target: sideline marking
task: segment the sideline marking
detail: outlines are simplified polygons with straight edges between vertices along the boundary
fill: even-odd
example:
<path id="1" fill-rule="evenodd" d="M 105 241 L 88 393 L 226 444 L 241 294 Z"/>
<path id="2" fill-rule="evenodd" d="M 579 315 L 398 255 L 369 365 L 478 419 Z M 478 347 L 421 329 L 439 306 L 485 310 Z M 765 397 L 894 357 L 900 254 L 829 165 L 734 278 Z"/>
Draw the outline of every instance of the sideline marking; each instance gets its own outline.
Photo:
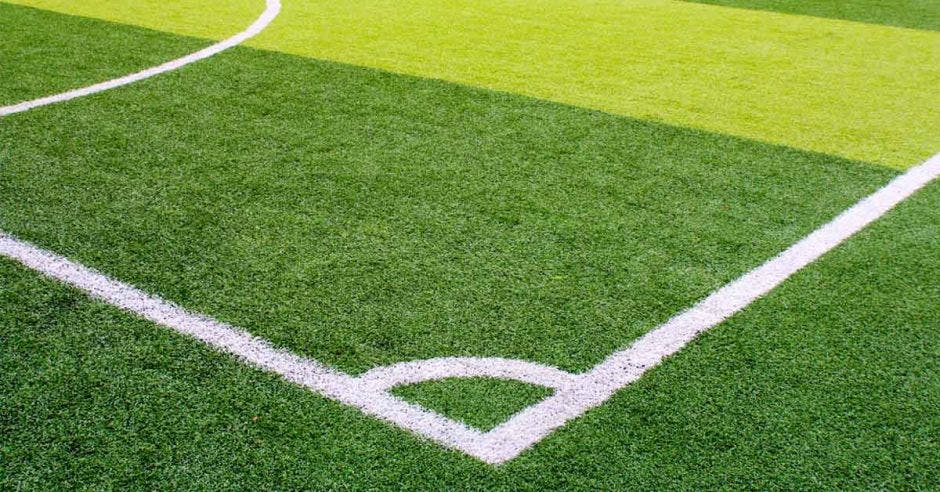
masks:
<path id="1" fill-rule="evenodd" d="M 0 231 L 0 254 L 16 261 L 27 267 L 80 290 L 95 298 L 177 332 L 197 339 L 224 352 L 228 352 L 253 365 L 281 376 L 285 379 L 345 404 L 356 407 L 368 414 L 376 416 L 451 447 L 456 447 L 473 455 L 483 437 L 479 431 L 400 399 L 381 389 L 375 389 L 373 383 L 363 381 L 328 367 L 316 361 L 304 358 L 274 347 L 269 342 L 236 328 L 203 315 L 191 313 L 177 305 L 142 291 L 54 253 L 42 249 Z"/>
<path id="2" fill-rule="evenodd" d="M 11 105 L 0 107 L 0 117 L 22 112 L 39 107 L 62 102 L 119 87 L 143 80 L 164 73 L 171 71 L 212 56 L 237 45 L 258 34 L 270 24 L 279 13 L 281 8 L 280 0 L 266 0 L 266 7 L 263 13 L 245 30 L 220 42 L 193 53 L 138 72 L 92 85 L 40 98 Z"/>
<path id="3" fill-rule="evenodd" d="M 492 450 L 491 458 L 501 462 L 511 459 L 570 420 L 603 403 L 619 390 L 640 378 L 646 372 L 693 340 L 697 335 L 714 327 L 768 293 L 788 278 L 842 243 L 935 179 L 940 175 L 940 153 L 923 163 L 910 169 L 773 258 L 714 292 L 691 308 L 680 313 L 640 338 L 629 347 L 616 352 L 590 370 L 577 376 L 574 384 L 550 397 L 521 411 L 493 430 L 503 435 L 506 440 Z"/>
<path id="4" fill-rule="evenodd" d="M 717 325 L 778 286 L 782 282 L 867 226 L 940 175 L 940 153 L 920 165 L 912 168 L 767 262 L 719 289 L 689 309 L 677 315 L 585 373 L 575 374 L 531 362 L 496 358 L 445 358 L 406 362 L 370 370 L 357 378 L 271 345 L 267 341 L 204 315 L 190 313 L 177 305 L 0 231 L 0 255 L 80 290 L 97 299 L 232 354 L 246 362 L 337 401 L 492 464 L 500 464 L 510 460 L 574 418 L 599 405 L 694 339 L 697 335 Z M 552 396 L 517 413 L 507 421 L 486 433 L 393 396 L 389 390 L 399 385 L 450 377 L 498 377 L 543 385 L 557 390 Z M 193 54 L 118 79 L 6 107 L 0 107 L 0 117 L 118 87 L 163 73 L 208 57 L 236 45 L 262 31 L 279 13 L 280 0 L 267 0 L 265 12 L 245 31 Z"/>

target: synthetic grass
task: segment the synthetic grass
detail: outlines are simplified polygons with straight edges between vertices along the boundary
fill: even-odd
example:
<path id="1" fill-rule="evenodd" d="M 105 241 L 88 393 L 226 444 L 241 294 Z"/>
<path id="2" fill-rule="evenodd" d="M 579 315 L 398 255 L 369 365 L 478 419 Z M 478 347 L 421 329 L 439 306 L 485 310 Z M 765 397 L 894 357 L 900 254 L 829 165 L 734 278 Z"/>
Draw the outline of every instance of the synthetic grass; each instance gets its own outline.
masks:
<path id="1" fill-rule="evenodd" d="M 60 92 L 128 74 L 198 50 L 207 45 L 206 41 L 167 35 L 112 23 L 104 30 L 100 21 L 66 16 L 40 10 L 10 5 L 0 2 L 0 31 L 2 38 L 0 45 L 0 105 L 11 104 Z M 120 47 L 119 54 L 115 53 L 115 47 Z"/>
<path id="2" fill-rule="evenodd" d="M 505 421 L 518 411 L 551 395 L 551 389 L 510 380 L 502 380 L 486 378 L 451 378 L 426 382 L 396 388 L 391 392 L 407 401 L 419 404 L 423 406 L 482 430 L 488 430 Z"/>
<path id="3" fill-rule="evenodd" d="M 135 86 L 7 118 L 0 127 L 0 227 L 197 311 L 216 316 L 291 349 L 354 373 L 394 362 L 442 356 L 502 356 L 538 361 L 571 370 L 584 370 L 720 286 L 771 257 L 889 179 L 892 171 L 836 158 L 437 82 L 247 49 L 236 50 Z"/>
<path id="4" fill-rule="evenodd" d="M 624 115 L 725 133 L 902 168 L 928 158 L 940 145 L 940 41 L 940 33 L 776 13 L 661 0 L 572 2 L 560 0 L 529 1 L 425 0 L 408 1 L 369 0 L 353 2 L 314 1 L 285 3 L 281 16 L 249 46 L 517 93 Z M 163 24 L 151 9 L 133 10 L 110 9 L 110 1 L 64 2 L 57 0 L 23 0 L 32 3 L 188 34 L 194 31 L 177 27 L 176 13 Z M 244 3 L 244 19 L 255 15 L 263 1 Z M 202 15 L 206 7 L 192 8 Z"/>
<path id="5" fill-rule="evenodd" d="M 734 7 L 764 10 L 794 14 L 815 16 L 881 24 L 918 29 L 940 31 L 940 4 L 934 0 L 843 0 L 839 1 L 823 0 L 691 0 L 701 3 Z"/>
<path id="6" fill-rule="evenodd" d="M 400 294 L 420 280 L 406 259 L 431 251 L 430 267 L 449 266 L 464 255 L 475 261 L 441 271 L 434 289 L 468 279 L 468 286 L 505 285 L 514 296 L 493 296 L 492 317 L 512 317 L 513 309 L 554 309 L 552 298 L 532 287 L 556 271 L 551 253 L 560 252 L 581 275 L 562 278 L 578 295 L 633 299 L 629 304 L 597 304 L 624 320 L 648 318 L 634 327 L 638 332 L 738 269 L 746 269 L 890 176 L 890 172 L 834 158 L 426 81 L 242 50 L 136 86 L 0 120 L 0 226 L 212 315 L 224 315 L 268 336 L 271 324 L 299 331 L 297 340 L 336 332 L 348 338 L 359 325 L 327 325 L 313 332 L 318 297 L 362 285 L 353 300 L 363 306 L 420 307 L 445 316 L 454 311 Z M 602 406 L 501 468 L 489 467 L 337 405 L 0 260 L 0 489 L 92 488 L 467 489 L 782 488 L 937 489 L 940 463 L 940 337 L 940 282 L 940 186 L 935 184 L 732 320 L 711 332 Z M 352 365 L 413 355 L 401 346 L 378 344 L 381 357 L 345 352 Z M 341 244 L 361 245 L 338 250 L 352 265 L 327 278 L 312 275 L 348 264 L 320 260 L 316 252 Z M 322 238 L 325 209 L 346 217 L 347 238 Z M 435 226 L 395 237 L 386 231 L 423 219 Z M 613 290 L 582 289 L 594 275 L 613 275 Z M 587 331 L 561 350 L 590 348 L 600 337 Z M 448 336 L 473 325 L 457 321 L 437 326 Z M 483 415 L 487 400 L 452 410 Z M 501 337 L 498 323 L 480 331 L 489 341 Z M 424 352 L 453 355 L 453 347 L 427 345 Z M 455 398 L 445 393 L 423 400 L 433 406 Z M 514 264 L 550 266 L 541 276 Z M 555 326 L 536 319 L 532 326 L 554 335 Z M 372 326 L 395 330 L 392 316 Z M 474 289 L 443 292 L 453 300 Z M 480 217 L 517 230 L 511 235 Z M 586 262 L 598 250 L 607 262 Z M 505 302 L 529 296 L 535 304 Z M 493 272 L 468 268 L 493 263 Z M 593 356 L 572 357 L 574 367 Z M 288 335 L 278 342 L 295 349 Z"/>
<path id="7" fill-rule="evenodd" d="M 936 409 L 940 404 L 940 312 L 935 308 L 940 289 L 935 272 L 940 270 L 940 187 L 933 185 L 873 227 L 799 275 L 746 312 L 708 334 L 605 404 L 508 464 L 496 469 L 443 449 L 254 370 L 192 342 L 94 302 L 36 274 L 0 260 L 0 394 L 3 410 L 0 414 L 0 487 L 44 490 L 52 483 L 64 488 L 445 489 L 591 489 L 736 488 L 897 489 L 932 490 L 940 487 L 935 471 L 940 465 L 940 423 Z"/>
<path id="8" fill-rule="evenodd" d="M 207 2 L 203 0 L 87 0 L 80 1 L 67 0 L 2 0 L 0 3 L 24 5 L 61 13 L 107 20 L 183 35 L 213 39 L 221 39 L 242 31 L 260 15 L 265 6 L 264 0 L 229 0 L 214 2 Z M 31 26 L 38 31 L 43 26 Z"/>

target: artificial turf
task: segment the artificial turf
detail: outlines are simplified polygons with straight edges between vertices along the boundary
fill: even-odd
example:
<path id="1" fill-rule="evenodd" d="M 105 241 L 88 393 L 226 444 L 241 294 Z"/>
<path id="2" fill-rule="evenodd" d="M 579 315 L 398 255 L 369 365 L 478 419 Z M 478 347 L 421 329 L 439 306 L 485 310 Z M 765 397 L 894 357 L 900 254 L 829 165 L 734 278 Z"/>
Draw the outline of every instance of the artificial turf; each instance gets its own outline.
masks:
<path id="1" fill-rule="evenodd" d="M 73 488 L 126 488 L 437 489 L 760 488 L 893 489 L 933 490 L 939 486 L 935 472 L 940 463 L 940 421 L 935 410 L 940 403 L 940 341 L 937 336 L 940 256 L 939 186 L 934 185 L 725 325 L 710 332 L 605 404 L 508 464 L 494 468 L 428 443 L 234 361 L 205 347 L 99 303 L 4 260 L 0 262 L 0 394 L 3 410 L 0 414 L 0 483 L 4 488 L 43 489 L 52 483 Z"/>
<path id="2" fill-rule="evenodd" d="M 582 371 L 735 277 L 765 261 L 888 180 L 895 172 L 862 163 L 477 89 L 239 47 L 206 62 L 134 86 L 11 117 L 0 128 L 4 159 L 0 173 L 0 227 L 190 308 L 240 326 L 298 352 L 354 373 L 399 361 L 444 356 L 502 356 L 536 361 Z"/>
<path id="3" fill-rule="evenodd" d="M 0 227 L 184 305 L 237 324 L 286 347 L 353 372 L 396 361 L 445 355 L 508 355 L 582 370 L 720 285 L 775 253 L 894 175 L 892 170 L 835 157 L 444 83 L 260 51 L 241 49 L 134 86 L 0 120 Z M 707 334 L 607 403 L 500 468 L 433 445 L 95 301 L 4 260 L 0 262 L 0 484 L 4 488 L 157 488 L 543 489 L 680 488 L 938 488 L 940 379 L 937 300 L 940 296 L 940 187 L 935 184 L 738 316 Z M 513 386 L 477 385 L 471 400 L 474 384 L 445 382 L 400 389 L 407 397 L 484 427 L 529 397 Z M 55 25 L 85 33 L 116 28 L 64 17 Z M 114 65 L 128 54 L 114 48 L 101 53 L 101 64 Z M 62 63 L 51 53 L 43 61 L 18 60 L 18 70 L 40 72 L 31 63 Z M 25 36 L 3 39 L 11 45 L 31 42 Z"/>
<path id="4" fill-rule="evenodd" d="M 407 401 L 413 402 L 482 430 L 488 430 L 505 421 L 518 411 L 551 395 L 553 390 L 512 380 L 502 380 L 487 378 L 449 378 L 442 380 L 438 380 L 402 386 L 394 389 L 392 393 Z"/>
<path id="5" fill-rule="evenodd" d="M 692 0 L 700 3 L 771 11 L 794 14 L 823 17 L 881 24 L 916 29 L 940 31 L 940 8 L 935 0 L 894 0 L 890 1 L 874 0 L 845 0 L 841 1 L 821 0 Z"/>
<path id="6" fill-rule="evenodd" d="M 66 16 L 42 10 L 16 6 L 0 2 L 0 32 L 4 41 L 0 44 L 0 106 L 49 95 L 131 73 L 195 51 L 207 45 L 207 41 L 177 36 L 167 36 L 157 32 L 110 23 L 104 30 L 100 21 L 80 17 Z M 117 54 L 114 47 L 121 47 Z"/>
<path id="7" fill-rule="evenodd" d="M 628 116 L 718 132 L 901 168 L 920 162 L 935 153 L 940 132 L 940 96 L 934 88 L 940 80 L 940 33 L 821 18 L 662 0 L 572 2 L 564 0 L 519 1 L 435 0 L 366 0 L 354 2 L 316 1 L 286 1 L 280 17 L 248 46 L 516 93 Z M 109 9 L 110 1 L 18 0 L 189 35 L 196 31 L 179 23 L 187 9 L 178 8 L 165 15 L 153 8 Z M 249 19 L 260 9 L 263 0 L 241 0 L 244 18 Z M 188 0 L 182 3 L 200 20 L 207 9 Z M 927 8 L 940 16 L 940 1 Z M 884 16 L 901 9 L 886 6 Z"/>
<path id="8" fill-rule="evenodd" d="M 203 0 L 87 0 L 80 1 L 68 0 L 3 0 L 1 3 L 33 7 L 47 11 L 110 21 L 169 32 L 181 35 L 211 39 L 225 38 L 243 30 L 257 18 L 265 8 L 265 0 L 228 0 L 217 2 L 207 2 Z M 293 0 L 285 0 L 285 3 L 293 3 Z"/>

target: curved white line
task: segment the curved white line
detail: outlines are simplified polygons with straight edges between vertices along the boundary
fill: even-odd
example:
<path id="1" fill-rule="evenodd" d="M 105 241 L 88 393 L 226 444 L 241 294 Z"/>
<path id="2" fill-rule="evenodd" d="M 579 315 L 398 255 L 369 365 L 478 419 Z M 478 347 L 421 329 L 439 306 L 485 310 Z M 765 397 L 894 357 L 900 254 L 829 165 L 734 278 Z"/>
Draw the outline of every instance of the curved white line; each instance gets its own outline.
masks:
<path id="1" fill-rule="evenodd" d="M 384 391 L 374 391 L 357 379 L 313 360 L 300 357 L 241 330 L 203 315 L 190 313 L 181 307 L 109 277 L 52 252 L 40 249 L 0 230 L 0 254 L 23 265 L 81 290 L 93 297 L 175 331 L 197 339 L 215 348 L 232 354 L 244 361 L 341 403 L 358 408 L 366 414 L 379 418 L 449 447 L 462 450 L 471 455 L 479 455 L 488 446 L 482 433 L 463 424 L 402 400 Z M 266 9 L 247 29 L 220 42 L 186 56 L 128 75 L 89 86 L 0 108 L 0 117 L 93 94 L 126 85 L 177 69 L 212 56 L 237 45 L 261 32 L 277 17 L 281 8 L 280 0 L 266 0 Z"/>
<path id="2" fill-rule="evenodd" d="M 568 386 L 574 381 L 575 375 L 554 367 L 516 359 L 498 358 L 457 357 L 445 357 L 425 360 L 410 361 L 372 369 L 361 375 L 358 380 L 378 390 L 388 390 L 398 386 L 450 378 L 462 378 L 485 377 L 513 380 L 558 390 Z"/>
<path id="3" fill-rule="evenodd" d="M 270 24 L 279 14 L 281 7 L 280 0 L 266 0 L 266 7 L 263 13 L 245 30 L 229 38 L 198 51 L 177 59 L 166 62 L 160 65 L 114 79 L 61 93 L 44 97 L 7 106 L 0 107 L 0 116 L 6 116 L 43 106 L 54 104 L 97 93 L 126 85 L 177 69 L 200 60 L 210 57 L 239 44 L 258 34 Z"/>
<path id="4" fill-rule="evenodd" d="M 275 373 L 287 380 L 342 403 L 358 408 L 365 413 L 389 422 L 453 448 L 462 449 L 472 455 L 485 448 L 482 432 L 399 399 L 384 391 L 373 391 L 355 378 L 313 360 L 303 358 L 273 346 L 266 341 L 241 330 L 203 315 L 193 314 L 174 304 L 113 279 L 59 255 L 34 246 L 0 230 L 0 254 L 23 265 L 81 290 L 93 297 L 175 331 L 195 338 L 217 349 L 233 354 L 245 362 Z M 280 14 L 281 4 L 279 0 L 266 0 L 266 9 L 246 30 L 220 42 L 186 56 L 128 75 L 89 86 L 0 108 L 0 117 L 93 94 L 126 85 L 177 69 L 212 56 L 237 45 L 258 34 Z"/>

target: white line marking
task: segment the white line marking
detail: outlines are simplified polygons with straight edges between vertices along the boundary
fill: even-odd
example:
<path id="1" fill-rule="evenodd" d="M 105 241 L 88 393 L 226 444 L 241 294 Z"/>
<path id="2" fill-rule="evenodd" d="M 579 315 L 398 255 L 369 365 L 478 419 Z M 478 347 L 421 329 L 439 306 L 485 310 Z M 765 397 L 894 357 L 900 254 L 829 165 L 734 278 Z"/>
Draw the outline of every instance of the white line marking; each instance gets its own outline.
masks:
<path id="1" fill-rule="evenodd" d="M 98 299 L 203 342 L 332 399 L 493 464 L 505 463 L 572 419 L 597 406 L 690 342 L 696 335 L 715 326 L 765 294 L 805 266 L 818 259 L 940 175 L 940 154 L 923 164 L 911 169 L 782 253 L 707 297 L 690 309 L 673 318 L 587 372 L 576 375 L 535 363 L 495 358 L 449 358 L 403 363 L 369 371 L 357 378 L 278 348 L 241 330 L 202 315 L 191 314 L 180 307 L 0 231 L 0 254 L 42 273 L 81 290 Z M 509 378 L 556 388 L 556 394 L 516 414 L 506 422 L 485 433 L 396 398 L 387 391 L 398 385 L 447 377 L 471 377 L 490 376 Z"/>
<path id="2" fill-rule="evenodd" d="M 119 282 L 63 257 L 36 247 L 0 231 L 0 254 L 85 292 L 96 298 L 178 332 L 198 339 L 216 348 L 233 354 L 252 364 L 280 375 L 287 380 L 441 443 L 473 454 L 482 447 L 482 433 L 467 426 L 403 401 L 384 391 L 375 391 L 355 378 L 329 368 L 315 361 L 305 359 L 275 348 L 263 340 L 206 316 L 190 314 L 178 306 L 147 294 L 127 284 Z M 247 29 L 227 39 L 191 54 L 133 74 L 70 91 L 0 108 L 0 117 L 22 112 L 123 86 L 174 70 L 212 56 L 237 45 L 258 34 L 276 18 L 281 8 L 280 0 L 266 0 L 266 9 Z"/>
<path id="3" fill-rule="evenodd" d="M 935 179 L 940 175 L 940 153 L 926 162 L 907 171 L 772 259 L 716 291 L 690 309 L 679 314 L 637 340 L 628 348 L 616 352 L 589 371 L 578 376 L 575 383 L 545 400 L 527 408 L 490 432 L 502 438 L 489 450 L 488 459 L 501 462 L 511 459 L 568 421 L 603 403 L 617 391 L 628 385 L 694 339 L 699 334 L 719 324 L 769 292 L 798 271 L 848 239 Z"/>
<path id="4" fill-rule="evenodd" d="M 212 56 L 237 45 L 258 34 L 269 25 L 280 12 L 281 5 L 279 0 L 266 0 L 266 7 L 263 13 L 245 30 L 229 38 L 201 50 L 177 59 L 128 75 L 89 86 L 49 96 L 12 105 L 0 107 L 0 117 L 22 112 L 39 107 L 62 102 L 119 87 L 143 80 L 164 73 L 178 69 L 184 66 Z"/>
<path id="5" fill-rule="evenodd" d="M 689 343 L 700 333 L 720 324 L 880 217 L 940 175 L 940 153 L 923 164 L 914 167 L 766 263 L 735 280 L 637 340 L 628 348 L 618 351 L 586 373 L 576 375 L 532 362 L 495 358 L 445 358 L 401 363 L 373 369 L 357 378 L 270 345 L 267 341 L 204 315 L 193 314 L 176 305 L 0 231 L 0 254 L 119 308 L 198 340 L 308 389 L 494 465 L 512 459 L 572 419 L 597 406 Z M 513 379 L 557 389 L 554 395 L 517 413 L 506 422 L 485 433 L 392 396 L 388 391 L 398 385 L 451 377 L 485 377 Z M 69 92 L 0 108 L 0 117 L 99 92 L 148 78 L 212 56 L 257 34 L 280 12 L 279 0 L 268 0 L 264 14 L 242 33 L 191 55 L 127 76 Z"/>
<path id="6" fill-rule="evenodd" d="M 0 231 L 0 254 L 16 261 L 27 267 L 80 290 L 95 298 L 177 332 L 197 339 L 220 350 L 230 353 L 255 366 L 277 374 L 287 380 L 345 404 L 356 407 L 368 414 L 379 417 L 451 447 L 474 449 L 482 438 L 481 432 L 403 401 L 384 391 L 377 390 L 353 377 L 272 346 L 267 342 L 244 331 L 202 315 L 192 314 L 174 304 L 143 292 L 132 286 L 112 279 L 102 274 L 54 253 L 42 249 Z"/>

